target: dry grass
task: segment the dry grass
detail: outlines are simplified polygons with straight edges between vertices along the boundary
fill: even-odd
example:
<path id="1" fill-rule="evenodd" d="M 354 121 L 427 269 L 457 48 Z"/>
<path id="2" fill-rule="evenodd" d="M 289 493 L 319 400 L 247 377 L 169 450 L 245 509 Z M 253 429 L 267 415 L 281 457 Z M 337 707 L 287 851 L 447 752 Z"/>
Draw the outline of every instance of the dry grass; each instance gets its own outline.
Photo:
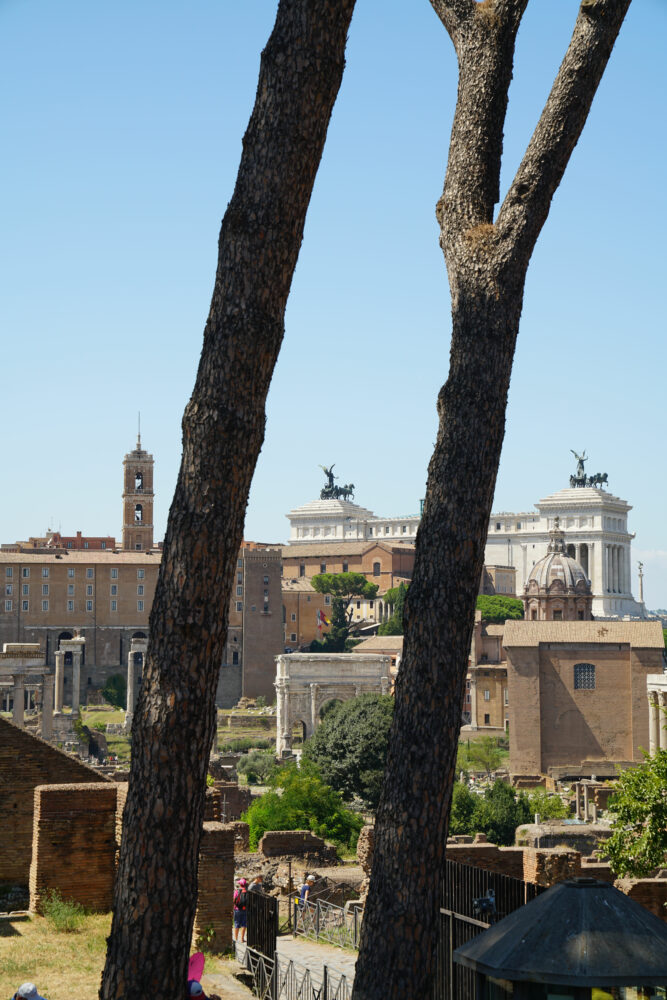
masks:
<path id="1" fill-rule="evenodd" d="M 97 1000 L 106 951 L 106 941 L 110 928 L 111 914 L 88 915 L 80 931 L 73 933 L 56 932 L 45 918 L 35 916 L 30 919 L 0 920 L 0 997 L 11 997 L 22 983 L 28 981 L 35 983 L 41 995 L 51 1000 Z M 222 973 L 226 965 L 223 959 L 207 955 L 206 974 Z"/>

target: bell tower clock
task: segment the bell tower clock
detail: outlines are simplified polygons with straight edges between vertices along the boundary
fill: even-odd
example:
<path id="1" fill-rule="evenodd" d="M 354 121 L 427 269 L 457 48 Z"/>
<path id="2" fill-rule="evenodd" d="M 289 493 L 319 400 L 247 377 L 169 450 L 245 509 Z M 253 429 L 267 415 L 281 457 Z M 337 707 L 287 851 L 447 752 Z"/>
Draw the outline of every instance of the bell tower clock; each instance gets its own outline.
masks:
<path id="1" fill-rule="evenodd" d="M 153 548 L 153 505 L 154 501 L 153 482 L 154 461 L 153 456 L 142 449 L 139 430 L 136 449 L 125 455 L 123 462 L 124 474 L 122 546 L 124 550 L 134 550 L 145 551 Z"/>

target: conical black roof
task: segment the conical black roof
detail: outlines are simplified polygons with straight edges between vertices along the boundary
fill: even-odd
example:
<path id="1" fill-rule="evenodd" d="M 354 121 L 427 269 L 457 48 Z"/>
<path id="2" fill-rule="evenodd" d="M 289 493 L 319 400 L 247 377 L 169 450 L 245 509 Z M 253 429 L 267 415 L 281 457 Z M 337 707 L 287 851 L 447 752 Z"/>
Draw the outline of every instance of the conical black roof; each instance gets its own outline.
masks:
<path id="1" fill-rule="evenodd" d="M 455 951 L 454 960 L 483 974 L 507 980 L 583 986 L 667 985 L 667 925 L 646 909 L 607 883 L 586 877 L 559 883 Z"/>

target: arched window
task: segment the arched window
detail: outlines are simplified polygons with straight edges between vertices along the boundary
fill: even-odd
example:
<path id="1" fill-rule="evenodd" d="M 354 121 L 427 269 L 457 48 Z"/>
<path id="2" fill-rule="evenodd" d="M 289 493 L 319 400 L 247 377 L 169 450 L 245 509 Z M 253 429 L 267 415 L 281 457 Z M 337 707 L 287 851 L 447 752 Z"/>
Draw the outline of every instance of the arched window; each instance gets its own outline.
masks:
<path id="1" fill-rule="evenodd" d="M 138 470 L 135 473 L 135 491 L 139 492 L 143 490 L 143 473 Z"/>
<path id="2" fill-rule="evenodd" d="M 134 511 L 134 520 L 138 523 L 142 522 L 143 518 L 143 508 L 141 504 L 136 504 Z"/>
<path id="3" fill-rule="evenodd" d="M 381 574 L 381 563 L 379 562 L 374 562 L 373 565 L 373 576 L 380 576 Z"/>

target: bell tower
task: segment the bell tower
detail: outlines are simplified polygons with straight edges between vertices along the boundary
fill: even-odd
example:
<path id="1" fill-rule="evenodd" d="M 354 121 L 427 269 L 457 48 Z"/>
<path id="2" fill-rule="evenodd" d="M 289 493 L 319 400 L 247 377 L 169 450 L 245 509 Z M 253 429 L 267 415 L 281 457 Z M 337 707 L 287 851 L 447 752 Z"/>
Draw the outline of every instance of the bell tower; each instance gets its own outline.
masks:
<path id="1" fill-rule="evenodd" d="M 124 474 L 122 546 L 123 550 L 149 550 L 153 548 L 153 505 L 154 501 L 153 482 L 154 461 L 153 456 L 142 449 L 139 429 L 136 448 L 125 456 L 123 462 Z"/>

